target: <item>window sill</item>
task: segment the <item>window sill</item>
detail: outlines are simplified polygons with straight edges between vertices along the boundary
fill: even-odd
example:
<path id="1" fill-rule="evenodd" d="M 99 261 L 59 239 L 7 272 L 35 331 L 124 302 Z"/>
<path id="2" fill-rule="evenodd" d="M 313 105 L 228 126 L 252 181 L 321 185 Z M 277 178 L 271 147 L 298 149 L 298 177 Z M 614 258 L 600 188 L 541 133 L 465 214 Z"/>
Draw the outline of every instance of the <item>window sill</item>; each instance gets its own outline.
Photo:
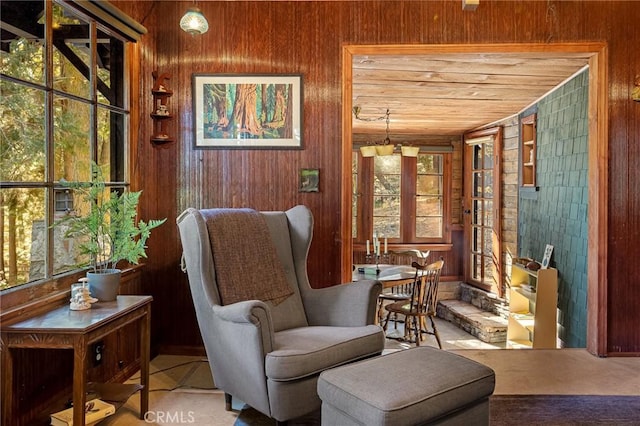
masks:
<path id="1" fill-rule="evenodd" d="M 41 281 L 30 283 L 4 290 L 1 295 L 0 300 L 0 321 L 4 324 L 12 322 L 18 319 L 22 319 L 48 311 L 54 307 L 67 304 L 70 296 L 70 288 L 71 284 L 76 283 L 78 279 L 85 276 L 86 271 L 82 270 L 59 276 L 53 279 L 46 281 Z M 123 280 L 133 274 L 140 274 L 144 264 L 139 265 L 129 265 L 122 268 L 122 278 Z"/>
<path id="2" fill-rule="evenodd" d="M 426 250 L 437 252 L 450 251 L 454 248 L 452 243 L 408 243 L 406 244 L 388 244 L 388 252 L 398 252 L 410 250 L 415 249 L 423 251 L 428 251 Z M 361 243 L 354 243 L 353 248 L 357 251 L 362 251 L 366 250 L 366 245 Z"/>

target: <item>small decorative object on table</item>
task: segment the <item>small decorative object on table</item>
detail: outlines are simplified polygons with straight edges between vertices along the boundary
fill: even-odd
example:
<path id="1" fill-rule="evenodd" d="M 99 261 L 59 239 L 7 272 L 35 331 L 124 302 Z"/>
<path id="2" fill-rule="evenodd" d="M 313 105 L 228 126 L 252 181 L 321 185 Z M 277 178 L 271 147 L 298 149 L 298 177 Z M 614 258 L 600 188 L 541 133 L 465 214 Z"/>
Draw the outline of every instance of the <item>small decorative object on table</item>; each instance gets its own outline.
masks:
<path id="1" fill-rule="evenodd" d="M 532 271 L 536 271 L 540 269 L 541 265 L 539 263 L 535 261 L 530 261 L 532 262 L 527 263 L 526 268 Z"/>
<path id="2" fill-rule="evenodd" d="M 380 245 L 380 241 L 378 237 L 377 232 L 374 231 L 373 238 L 373 254 L 371 254 L 370 247 L 370 241 L 366 239 L 366 263 L 372 263 L 372 260 L 375 260 L 376 268 L 376 275 L 380 274 L 380 270 L 379 266 L 381 258 L 382 257 L 383 264 L 389 261 L 388 244 L 388 240 L 385 236 L 384 241 L 384 252 L 385 253 L 381 254 Z"/>
<path id="3" fill-rule="evenodd" d="M 70 310 L 85 310 L 91 308 L 91 304 L 96 302 L 99 300 L 91 296 L 87 278 L 81 278 L 79 283 L 72 284 L 71 289 Z"/>
<path id="4" fill-rule="evenodd" d="M 514 264 L 516 264 L 527 267 L 526 266 L 529 262 L 533 261 L 533 259 L 526 257 L 514 257 L 512 260 L 513 265 Z"/>

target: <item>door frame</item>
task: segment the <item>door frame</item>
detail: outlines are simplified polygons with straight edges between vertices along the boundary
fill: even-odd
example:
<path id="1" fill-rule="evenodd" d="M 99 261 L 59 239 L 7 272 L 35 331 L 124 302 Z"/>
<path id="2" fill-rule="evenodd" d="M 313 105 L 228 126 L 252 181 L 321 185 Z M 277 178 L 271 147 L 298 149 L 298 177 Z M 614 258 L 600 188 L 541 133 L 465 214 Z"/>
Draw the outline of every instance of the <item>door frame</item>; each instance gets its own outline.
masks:
<path id="1" fill-rule="evenodd" d="M 609 197 L 608 170 L 609 131 L 608 126 L 608 104 L 607 45 L 603 42 L 571 43 L 521 43 L 495 44 L 367 45 L 342 45 L 342 140 L 341 185 L 340 274 L 342 282 L 349 282 L 351 278 L 353 255 L 351 229 L 351 215 L 352 105 L 353 55 L 408 54 L 466 54 L 530 52 L 539 53 L 589 53 L 589 102 L 588 195 L 588 236 L 587 279 L 588 283 L 587 312 L 587 351 L 598 356 L 607 356 L 608 222 L 608 201 Z"/>
<path id="2" fill-rule="evenodd" d="M 464 213 L 473 207 L 468 202 L 473 184 L 467 171 L 472 159 L 467 157 L 467 140 L 488 137 L 493 137 L 493 179 L 494 184 L 492 217 L 494 222 L 492 228 L 494 235 L 491 239 L 494 241 L 492 250 L 497 256 L 497 261 L 495 265 L 496 290 L 499 297 L 504 297 L 503 284 L 504 278 L 503 274 L 502 231 L 502 189 L 501 182 L 502 170 L 503 130 L 502 125 L 477 131 L 468 132 L 463 135 L 462 147 L 463 165 L 463 192 L 462 196 L 463 206 L 464 245 L 462 255 L 463 263 L 463 275 L 464 281 L 475 287 L 478 287 L 487 291 L 494 291 L 491 287 L 481 283 L 471 284 L 470 258 L 471 232 L 469 228 L 471 215 Z"/>

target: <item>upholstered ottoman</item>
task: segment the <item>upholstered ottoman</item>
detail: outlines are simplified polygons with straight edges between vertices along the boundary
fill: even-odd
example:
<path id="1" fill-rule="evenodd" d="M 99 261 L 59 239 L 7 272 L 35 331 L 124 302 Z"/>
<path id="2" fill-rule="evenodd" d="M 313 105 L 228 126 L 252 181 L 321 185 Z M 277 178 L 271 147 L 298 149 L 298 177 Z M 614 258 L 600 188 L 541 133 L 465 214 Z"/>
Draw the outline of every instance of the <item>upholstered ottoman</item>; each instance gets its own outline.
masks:
<path id="1" fill-rule="evenodd" d="M 489 397 L 494 391 L 495 377 L 492 369 L 456 354 L 429 347 L 416 347 L 324 371 L 320 376 L 317 387 L 318 394 L 322 401 L 321 416 L 321 425 L 336 426 L 364 425 L 368 426 L 389 425 L 395 426 L 432 424 L 455 425 L 489 425 Z"/>

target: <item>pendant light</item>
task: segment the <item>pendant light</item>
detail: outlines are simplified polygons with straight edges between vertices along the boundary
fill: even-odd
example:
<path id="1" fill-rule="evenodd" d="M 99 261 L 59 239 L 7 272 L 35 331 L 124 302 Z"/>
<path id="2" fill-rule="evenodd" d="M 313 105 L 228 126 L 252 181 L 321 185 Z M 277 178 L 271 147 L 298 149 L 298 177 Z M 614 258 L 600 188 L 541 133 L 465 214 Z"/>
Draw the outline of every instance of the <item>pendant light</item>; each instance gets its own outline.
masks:
<path id="1" fill-rule="evenodd" d="M 206 33 L 208 31 L 209 27 L 207 20 L 202 13 L 197 7 L 194 6 L 189 8 L 183 16 L 180 21 L 180 25 L 181 29 L 188 33 L 192 35 L 198 35 Z"/>
<path id="2" fill-rule="evenodd" d="M 401 155 L 407 157 L 417 157 L 420 150 L 420 146 L 403 146 L 405 145 L 401 146 Z"/>
<path id="3" fill-rule="evenodd" d="M 389 135 L 389 124 L 390 118 L 389 120 L 390 112 L 388 108 L 385 115 L 386 123 L 386 137 L 381 145 L 376 145 L 376 154 L 380 156 L 393 155 L 394 146 L 391 142 Z"/>
<path id="4" fill-rule="evenodd" d="M 394 150 L 394 146 L 391 142 L 389 135 L 389 120 L 390 112 L 388 108 L 384 116 L 371 119 L 361 118 L 359 115 L 361 109 L 358 105 L 353 108 L 354 118 L 363 121 L 377 121 L 386 120 L 386 136 L 383 142 L 379 143 L 374 142 L 360 147 L 360 152 L 363 157 L 367 157 L 392 155 Z"/>

